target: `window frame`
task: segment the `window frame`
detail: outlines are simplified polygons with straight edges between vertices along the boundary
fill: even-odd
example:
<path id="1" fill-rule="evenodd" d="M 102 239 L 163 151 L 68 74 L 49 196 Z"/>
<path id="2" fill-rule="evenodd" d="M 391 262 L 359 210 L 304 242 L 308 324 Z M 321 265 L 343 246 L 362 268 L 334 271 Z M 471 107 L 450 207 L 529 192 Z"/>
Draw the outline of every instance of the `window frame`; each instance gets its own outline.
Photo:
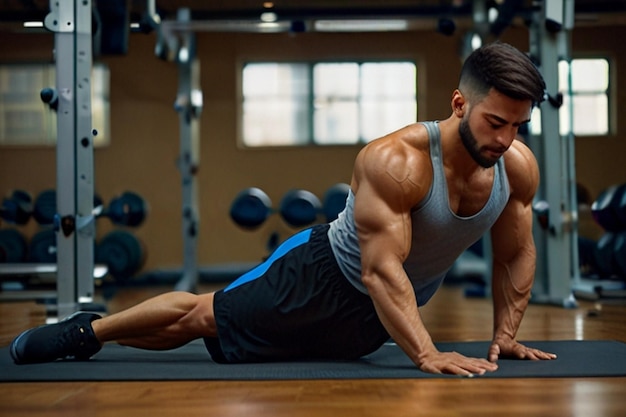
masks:
<path id="1" fill-rule="evenodd" d="M 0 112 L 14 110 L 19 112 L 22 107 L 39 115 L 43 123 L 42 130 L 38 133 L 41 137 L 33 139 L 26 138 L 16 139 L 10 138 L 11 132 L 0 131 L 0 148 L 45 148 L 56 147 L 57 141 L 57 118 L 56 111 L 51 109 L 48 104 L 44 103 L 40 97 L 41 90 L 45 88 L 55 88 L 56 78 L 56 66 L 53 62 L 45 61 L 18 61 L 14 62 L 0 62 L 0 71 L 29 67 L 40 72 L 43 85 L 39 86 L 35 83 L 31 84 L 32 91 L 29 90 L 29 100 L 23 104 L 9 101 L 0 101 Z M 96 148 L 109 146 L 110 142 L 110 67 L 104 63 L 94 62 L 92 70 L 91 96 L 92 126 L 97 132 L 93 143 Z M 96 77 L 103 83 L 101 85 L 93 82 Z M 0 114 L 1 121 L 4 114 Z M 3 94 L 0 93 L 0 100 Z"/>
<path id="2" fill-rule="evenodd" d="M 607 86 L 604 92 L 607 100 L 607 129 L 606 133 L 577 133 L 574 129 L 572 118 L 573 116 L 573 108 L 571 108 L 568 116 L 570 123 L 566 132 L 561 131 L 560 125 L 559 130 L 561 136 L 565 136 L 570 133 L 577 138 L 604 137 L 609 137 L 614 136 L 616 131 L 615 84 L 614 79 L 615 75 L 614 64 L 612 58 L 606 55 L 595 55 L 577 55 L 570 59 L 570 68 L 572 62 L 579 60 L 603 60 L 607 62 L 608 67 Z M 541 112 L 539 106 L 533 109 L 532 120 L 532 126 L 529 133 L 536 136 L 541 135 Z M 600 91 L 590 92 L 584 91 L 582 92 L 572 89 L 569 98 L 572 102 L 576 96 L 591 96 L 603 93 Z M 563 94 L 563 90 L 567 87 L 559 86 L 558 92 Z M 568 74 L 571 82 L 571 73 Z M 567 61 L 563 59 L 558 63 Z M 560 123 L 563 117 L 559 117 Z M 566 99 L 564 96 L 564 104 Z"/>
<path id="3" fill-rule="evenodd" d="M 316 98 L 315 94 L 314 71 L 315 64 L 357 64 L 360 72 L 362 64 L 397 63 L 407 63 L 413 65 L 415 69 L 415 90 L 413 94 L 415 103 L 415 123 L 418 119 L 420 105 L 419 100 L 419 67 L 418 60 L 406 57 L 388 57 L 382 58 L 368 57 L 366 58 L 289 59 L 284 60 L 270 59 L 243 59 L 239 64 L 237 112 L 237 146 L 241 149 L 249 150 L 282 148 L 287 149 L 295 149 L 307 147 L 341 147 L 362 146 L 369 141 L 362 137 L 361 126 L 358 126 L 359 138 L 353 143 L 340 142 L 336 143 L 321 143 L 315 140 L 315 130 L 314 109 Z M 244 70 L 246 66 L 251 64 L 303 64 L 307 66 L 307 70 L 309 85 L 306 103 L 307 109 L 308 128 L 306 133 L 307 137 L 305 142 L 301 143 L 252 145 L 247 144 L 244 137 L 245 126 L 244 121 L 244 107 L 245 103 L 244 88 Z M 363 96 L 360 90 L 356 97 L 357 103 L 360 107 Z"/>

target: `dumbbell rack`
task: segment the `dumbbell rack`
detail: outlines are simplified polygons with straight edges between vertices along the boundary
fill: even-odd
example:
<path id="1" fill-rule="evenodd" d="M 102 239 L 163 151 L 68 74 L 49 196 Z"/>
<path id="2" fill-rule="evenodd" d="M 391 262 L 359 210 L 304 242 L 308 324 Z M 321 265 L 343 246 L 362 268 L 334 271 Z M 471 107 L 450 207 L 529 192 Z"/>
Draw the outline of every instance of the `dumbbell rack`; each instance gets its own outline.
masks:
<path id="1" fill-rule="evenodd" d="M 37 289 L 24 289 L 22 285 L 24 281 L 34 277 L 45 283 L 55 284 L 56 280 L 58 268 L 56 263 L 6 263 L 0 265 L 0 281 L 2 285 L 2 289 L 0 292 L 0 301 L 22 301 L 33 300 L 47 304 L 49 316 L 56 311 L 55 302 L 57 298 L 57 292 L 53 290 Z M 107 274 L 108 270 L 107 265 L 94 265 L 93 279 L 98 279 L 102 278 Z"/>

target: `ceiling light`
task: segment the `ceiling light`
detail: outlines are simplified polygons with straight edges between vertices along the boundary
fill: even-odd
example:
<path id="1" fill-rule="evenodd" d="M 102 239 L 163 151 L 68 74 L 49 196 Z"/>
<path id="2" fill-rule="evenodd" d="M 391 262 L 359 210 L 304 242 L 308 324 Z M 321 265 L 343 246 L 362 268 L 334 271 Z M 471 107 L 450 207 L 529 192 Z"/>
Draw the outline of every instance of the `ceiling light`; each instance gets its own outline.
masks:
<path id="1" fill-rule="evenodd" d="M 277 17 L 276 13 L 272 12 L 265 12 L 261 14 L 260 18 L 262 22 L 271 23 L 271 22 L 275 22 L 277 21 Z"/>
<path id="2" fill-rule="evenodd" d="M 315 31 L 340 32 L 344 31 L 348 32 L 369 31 L 402 31 L 407 30 L 408 24 L 406 20 L 396 19 L 398 20 L 321 20 L 315 21 L 314 25 Z"/>
<path id="3" fill-rule="evenodd" d="M 41 21 L 27 21 L 23 23 L 23 27 L 26 28 L 42 28 L 44 27 L 44 23 Z"/>

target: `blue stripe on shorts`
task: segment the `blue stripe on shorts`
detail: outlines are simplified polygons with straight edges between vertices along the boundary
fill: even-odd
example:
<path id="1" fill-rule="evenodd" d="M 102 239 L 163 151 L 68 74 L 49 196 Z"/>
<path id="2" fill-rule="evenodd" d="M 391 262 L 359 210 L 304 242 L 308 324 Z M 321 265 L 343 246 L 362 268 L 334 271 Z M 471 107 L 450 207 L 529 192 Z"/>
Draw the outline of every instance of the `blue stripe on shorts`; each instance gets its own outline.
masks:
<path id="1" fill-rule="evenodd" d="M 265 274 L 275 261 L 279 259 L 288 253 L 293 249 L 306 243 L 309 241 L 312 229 L 308 229 L 294 235 L 281 244 L 271 255 L 268 259 L 253 269 L 242 275 L 225 288 L 224 292 L 229 291 L 258 278 Z"/>

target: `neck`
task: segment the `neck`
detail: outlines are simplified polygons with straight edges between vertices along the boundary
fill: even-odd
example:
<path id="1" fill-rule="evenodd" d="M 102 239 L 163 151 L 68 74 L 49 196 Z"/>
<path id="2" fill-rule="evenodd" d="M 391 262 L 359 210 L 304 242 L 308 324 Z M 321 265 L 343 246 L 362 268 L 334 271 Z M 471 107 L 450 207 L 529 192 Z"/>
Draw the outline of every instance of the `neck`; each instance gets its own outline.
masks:
<path id="1" fill-rule="evenodd" d="M 459 132 L 459 125 L 461 119 L 453 115 L 447 119 L 440 122 L 439 126 L 441 134 L 441 143 L 443 162 L 446 169 L 453 172 L 457 176 L 468 178 L 479 173 L 481 173 L 488 169 L 481 167 L 471 156 L 463 144 Z"/>

